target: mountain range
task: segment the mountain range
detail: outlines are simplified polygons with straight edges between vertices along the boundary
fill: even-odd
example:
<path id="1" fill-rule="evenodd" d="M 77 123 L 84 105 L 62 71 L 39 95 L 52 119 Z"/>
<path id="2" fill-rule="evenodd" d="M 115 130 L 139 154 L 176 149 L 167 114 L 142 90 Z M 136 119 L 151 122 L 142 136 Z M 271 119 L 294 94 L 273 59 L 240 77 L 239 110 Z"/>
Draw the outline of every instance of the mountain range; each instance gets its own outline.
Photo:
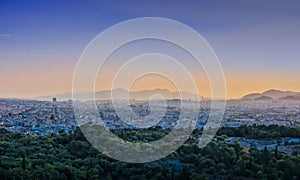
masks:
<path id="1" fill-rule="evenodd" d="M 243 100 L 258 100 L 262 101 L 273 100 L 300 100 L 300 92 L 284 91 L 272 89 L 261 93 L 254 93 L 246 95 L 241 98 Z"/>
<path id="2" fill-rule="evenodd" d="M 174 99 L 178 98 L 179 99 L 181 95 L 181 99 L 192 99 L 194 100 L 198 98 L 201 99 L 203 97 L 198 94 L 193 93 L 185 91 L 181 91 L 181 92 L 176 91 L 174 92 L 167 89 L 161 89 L 159 88 L 151 90 L 133 91 L 127 92 L 129 91 L 119 88 L 118 89 L 108 90 L 96 91 L 95 96 L 96 100 L 107 100 L 111 99 L 111 93 L 115 99 L 120 99 L 120 100 L 124 99 L 129 95 L 130 100 L 131 99 L 148 99 L 154 95 L 158 94 L 162 96 L 166 99 Z M 72 93 L 70 92 L 64 92 L 66 93 L 62 93 L 49 96 L 41 96 L 36 98 L 39 100 L 50 100 L 54 97 L 56 97 L 59 101 L 64 100 L 68 100 L 72 99 Z M 87 91 L 83 92 L 76 93 L 76 97 L 81 100 L 88 100 L 91 92 Z"/>
<path id="3" fill-rule="evenodd" d="M 154 95 L 158 94 L 162 96 L 166 99 L 180 99 L 181 94 L 181 98 L 186 100 L 190 99 L 194 100 L 198 98 L 199 99 L 203 99 L 203 96 L 193 93 L 185 91 L 177 92 L 179 91 L 171 91 L 167 89 L 160 89 L 160 88 L 149 90 L 136 91 L 132 91 L 128 92 L 129 91 L 119 88 L 118 89 L 97 91 L 95 94 L 96 100 L 107 100 L 111 99 L 111 94 L 113 94 L 114 98 L 120 100 L 124 99 L 129 95 L 129 99 L 148 99 Z M 289 100 L 287 101 L 296 100 L 300 100 L 300 92 L 284 91 L 273 89 L 259 93 L 252 93 L 244 96 L 239 100 L 251 100 L 260 101 L 281 100 Z M 60 101 L 68 100 L 72 99 L 72 92 L 66 92 L 64 93 L 56 94 L 49 96 L 40 96 L 35 99 L 42 100 L 51 100 L 54 96 Z M 76 93 L 76 97 L 81 100 L 88 100 L 90 93 L 89 91 L 82 92 Z"/>

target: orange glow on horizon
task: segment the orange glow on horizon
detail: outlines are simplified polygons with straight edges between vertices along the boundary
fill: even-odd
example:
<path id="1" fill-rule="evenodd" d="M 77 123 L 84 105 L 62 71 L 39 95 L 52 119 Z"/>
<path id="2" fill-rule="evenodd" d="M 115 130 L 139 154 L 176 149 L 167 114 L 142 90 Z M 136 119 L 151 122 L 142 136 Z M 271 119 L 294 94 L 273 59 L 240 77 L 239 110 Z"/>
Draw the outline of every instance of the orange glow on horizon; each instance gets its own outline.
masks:
<path id="1" fill-rule="evenodd" d="M 8 74 L 5 76 L 0 76 L 1 87 L 0 91 L 1 97 L 34 97 L 59 94 L 59 93 L 70 92 L 72 91 L 72 85 L 74 69 L 75 65 L 67 62 L 66 61 L 64 66 L 47 65 L 48 69 L 43 69 L 28 67 L 19 67 L 3 69 L 2 73 Z M 227 88 L 227 98 L 240 98 L 245 95 L 251 93 L 262 92 L 271 89 L 287 90 L 300 92 L 300 84 L 296 75 L 275 75 L 277 76 L 257 74 L 253 75 L 238 74 L 225 75 Z M 158 76 L 149 75 L 139 79 L 132 85 L 131 90 L 135 91 L 160 88 L 168 89 L 171 91 L 177 91 L 177 90 L 173 83 L 166 79 Z M 199 90 L 199 94 L 205 97 L 210 97 L 210 87 L 207 78 L 198 74 L 192 74 Z M 96 86 L 96 90 L 105 90 L 110 89 L 113 75 L 109 69 L 106 69 L 104 75 L 97 78 Z"/>

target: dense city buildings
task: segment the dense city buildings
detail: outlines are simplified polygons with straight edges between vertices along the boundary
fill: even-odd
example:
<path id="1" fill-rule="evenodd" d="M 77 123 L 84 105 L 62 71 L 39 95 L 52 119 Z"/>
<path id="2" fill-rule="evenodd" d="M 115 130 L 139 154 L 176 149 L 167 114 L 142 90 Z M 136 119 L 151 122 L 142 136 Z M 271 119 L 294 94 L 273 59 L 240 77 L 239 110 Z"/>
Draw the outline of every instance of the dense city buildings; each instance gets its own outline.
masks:
<path id="1" fill-rule="evenodd" d="M 112 102 L 108 100 L 96 101 L 97 108 L 102 121 L 89 115 L 93 112 L 89 112 L 89 108 L 81 108 L 87 115 L 79 115 L 74 112 L 73 101 L 43 101 L 15 99 L 0 99 L 0 127 L 10 131 L 22 133 L 37 136 L 48 136 L 62 132 L 69 132 L 73 133 L 77 127 L 83 124 L 92 123 L 96 125 L 104 125 L 107 129 L 114 130 L 140 130 L 139 124 L 143 124 L 145 127 L 158 127 L 167 131 L 177 127 L 179 120 L 181 124 L 180 128 L 188 128 L 194 125 L 198 133 L 194 134 L 189 137 L 194 141 L 199 142 L 201 137 L 200 129 L 206 125 L 210 115 L 210 101 L 193 102 L 189 101 L 187 103 L 198 103 L 199 109 L 188 109 L 193 114 L 198 114 L 195 124 L 191 124 L 187 117 L 181 117 L 181 103 L 186 103 L 178 100 L 167 100 L 163 116 L 158 113 L 151 113 L 151 110 L 160 107 L 156 102 L 150 104 L 146 101 L 131 101 L 130 107 L 132 111 L 130 112 L 125 110 L 117 112 Z M 255 147 L 260 150 L 266 149 L 282 151 L 289 154 L 300 151 L 297 145 L 300 143 L 300 136 L 296 136 L 272 137 L 272 132 L 265 132 L 270 135 L 255 135 L 251 137 L 243 136 L 253 127 L 267 127 L 276 125 L 277 128 L 284 127 L 299 127 L 300 121 L 300 101 L 268 101 L 228 100 L 220 128 L 234 128 L 242 132 L 234 135 L 218 136 L 213 139 L 218 142 L 225 142 L 233 145 L 237 142 L 246 150 Z M 81 102 L 83 106 L 87 107 L 94 103 L 88 102 Z M 154 122 L 142 122 L 145 117 Z M 133 119 L 132 112 L 137 115 Z M 122 101 L 120 103 L 124 105 L 127 103 Z"/>
<path id="2" fill-rule="evenodd" d="M 4 128 L 11 131 L 39 135 L 48 135 L 62 131 L 73 131 L 78 124 L 75 118 L 72 101 L 66 101 L 60 102 L 53 98 L 52 101 L 23 100 L 19 99 L 0 99 L 0 127 Z M 300 124 L 300 101 L 262 101 L 228 100 L 223 120 L 222 126 L 234 127 L 238 127 L 242 125 L 265 125 L 296 126 Z M 159 118 L 157 114 L 151 114 L 151 109 L 148 102 L 135 102 L 130 105 L 133 112 L 142 118 L 148 116 L 152 119 L 160 118 L 154 126 L 159 126 L 165 129 L 170 129 L 174 127 L 178 121 L 180 114 L 180 101 L 176 100 L 168 100 L 168 105 L 163 116 Z M 99 111 L 99 115 L 107 128 L 111 129 L 134 128 L 139 128 L 134 124 L 139 122 L 133 122 L 129 123 L 130 117 L 130 112 L 122 111 L 123 117 L 128 118 L 123 121 L 115 110 L 111 101 L 97 101 L 97 106 Z M 199 113 L 196 128 L 202 128 L 207 122 L 210 111 L 210 101 L 203 101 L 195 113 Z"/>
<path id="3" fill-rule="evenodd" d="M 0 102 L 0 121 L 1 127 L 11 131 L 24 133 L 36 135 L 49 135 L 53 133 L 57 133 L 60 131 L 73 131 L 76 126 L 76 123 L 73 114 L 73 110 L 71 102 L 55 102 L 41 101 L 29 100 L 7 99 L 2 99 Z"/>

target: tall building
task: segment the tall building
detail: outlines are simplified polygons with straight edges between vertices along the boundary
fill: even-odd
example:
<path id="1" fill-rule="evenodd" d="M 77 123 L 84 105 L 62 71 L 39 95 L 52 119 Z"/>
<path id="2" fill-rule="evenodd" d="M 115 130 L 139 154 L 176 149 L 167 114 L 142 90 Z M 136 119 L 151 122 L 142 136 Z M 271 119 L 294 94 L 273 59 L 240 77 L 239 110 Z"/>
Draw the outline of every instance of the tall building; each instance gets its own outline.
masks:
<path id="1" fill-rule="evenodd" d="M 55 98 L 54 96 L 52 99 L 52 102 L 56 102 L 57 100 L 56 96 Z"/>

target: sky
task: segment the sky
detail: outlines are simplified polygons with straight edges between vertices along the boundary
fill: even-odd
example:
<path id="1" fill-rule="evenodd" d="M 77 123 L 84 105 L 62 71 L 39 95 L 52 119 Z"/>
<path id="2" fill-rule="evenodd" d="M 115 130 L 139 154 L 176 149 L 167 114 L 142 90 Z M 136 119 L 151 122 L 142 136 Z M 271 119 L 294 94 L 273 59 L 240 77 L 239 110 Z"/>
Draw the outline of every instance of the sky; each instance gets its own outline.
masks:
<path id="1" fill-rule="evenodd" d="M 238 98 L 246 94 L 254 92 L 260 92 L 270 89 L 276 89 L 296 91 L 300 91 L 300 84 L 299 80 L 300 74 L 300 1 L 294 0 L 280 1 L 276 0 L 222 1 L 190 1 L 186 2 L 174 1 L 119 1 L 109 2 L 76 0 L 72 1 L 62 0 L 58 1 L 48 0 L 42 1 L 0 0 L 0 97 L 34 97 L 71 91 L 73 76 L 76 64 L 82 52 L 93 38 L 104 30 L 116 24 L 129 19 L 144 17 L 161 17 L 173 19 L 183 23 L 194 29 L 204 37 L 217 55 L 223 68 L 226 80 L 228 98 Z M 99 89 L 105 89 L 109 88 L 106 84 L 111 81 L 112 69 L 116 69 L 123 60 L 134 52 L 130 51 L 121 51 L 112 57 L 105 70 L 106 74 L 97 81 Z M 164 83 L 151 75 L 143 81 L 139 79 L 139 87 L 135 86 L 134 90 L 149 89 L 158 87 L 168 88 L 168 83 Z M 199 83 L 200 95 L 209 96 L 210 89 L 205 82 L 205 76 L 200 70 L 192 75 Z M 150 47 L 151 50 L 162 49 L 165 45 L 155 46 L 156 42 L 146 42 L 136 48 L 141 52 Z M 159 83 L 149 83 L 150 78 Z M 166 52 L 172 52 L 172 48 L 166 48 Z M 187 66 L 192 65 L 182 60 Z"/>

